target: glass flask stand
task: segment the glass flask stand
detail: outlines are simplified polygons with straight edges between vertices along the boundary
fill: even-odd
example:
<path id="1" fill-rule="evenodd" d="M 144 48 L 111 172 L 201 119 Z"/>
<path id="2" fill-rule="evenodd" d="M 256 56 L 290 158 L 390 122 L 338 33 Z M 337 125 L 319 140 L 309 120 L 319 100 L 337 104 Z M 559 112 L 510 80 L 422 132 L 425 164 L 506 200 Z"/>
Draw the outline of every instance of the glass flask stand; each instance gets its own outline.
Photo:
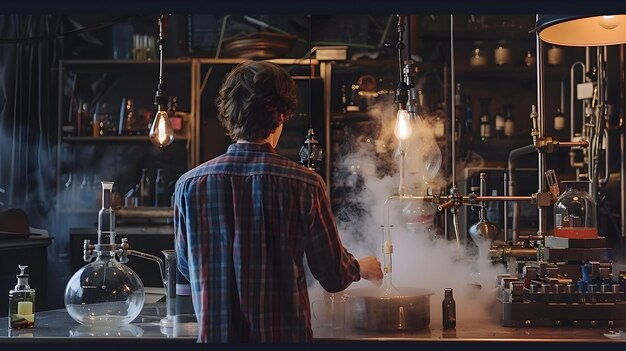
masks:
<path id="1" fill-rule="evenodd" d="M 166 275 L 167 271 L 164 262 L 159 257 L 136 250 L 130 250 L 127 238 L 121 238 L 121 244 L 114 243 L 116 239 L 115 226 L 115 213 L 112 207 L 112 196 L 113 182 L 102 181 L 102 207 L 98 214 L 98 241 L 96 245 L 92 245 L 89 239 L 84 241 L 84 260 L 89 263 L 77 271 L 69 281 L 66 287 L 64 300 L 67 311 L 74 320 L 88 327 L 117 327 L 129 324 L 138 316 L 142 309 L 145 301 L 145 295 L 143 283 L 134 271 L 125 265 L 128 261 L 128 255 L 136 256 L 158 262 L 165 288 L 175 289 L 175 283 L 169 285 L 168 281 L 175 281 L 175 255 L 173 264 L 168 265 L 169 270 L 174 270 L 174 274 Z M 174 311 L 173 293 L 166 295 L 168 300 L 172 300 L 167 307 L 167 316 L 164 321 L 170 321 Z M 166 259 L 171 262 L 172 258 L 164 252 Z"/>
<path id="2" fill-rule="evenodd" d="M 89 263 L 77 271 L 70 279 L 65 290 L 64 302 L 67 310 L 71 317 L 78 322 L 89 327 L 110 326 L 122 326 L 128 324 L 138 316 L 144 304 L 145 298 L 144 287 L 142 282 L 133 270 L 119 262 L 115 258 L 117 251 L 124 250 L 115 243 L 115 213 L 111 206 L 113 182 L 102 181 L 102 207 L 98 214 L 98 245 L 91 245 L 89 239 L 84 242 L 84 261 L 89 262 L 95 257 L 96 261 Z"/>

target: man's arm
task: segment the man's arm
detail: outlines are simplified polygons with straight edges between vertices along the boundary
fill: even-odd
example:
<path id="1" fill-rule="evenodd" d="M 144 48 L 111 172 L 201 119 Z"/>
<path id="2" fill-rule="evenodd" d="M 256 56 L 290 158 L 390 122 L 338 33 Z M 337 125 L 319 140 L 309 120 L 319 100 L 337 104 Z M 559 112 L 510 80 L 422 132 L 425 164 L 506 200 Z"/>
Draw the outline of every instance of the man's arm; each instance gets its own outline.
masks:
<path id="1" fill-rule="evenodd" d="M 357 281 L 362 277 L 366 279 L 378 280 L 383 276 L 380 267 L 380 263 L 375 257 L 371 256 L 358 261 L 342 245 L 336 226 L 324 184 L 320 181 L 320 186 L 312 193 L 310 219 L 311 217 L 309 236 L 306 248 L 307 261 L 311 272 L 325 290 L 335 292 L 343 290 L 349 286 L 352 282 Z M 376 266 L 380 273 L 376 272 Z"/>

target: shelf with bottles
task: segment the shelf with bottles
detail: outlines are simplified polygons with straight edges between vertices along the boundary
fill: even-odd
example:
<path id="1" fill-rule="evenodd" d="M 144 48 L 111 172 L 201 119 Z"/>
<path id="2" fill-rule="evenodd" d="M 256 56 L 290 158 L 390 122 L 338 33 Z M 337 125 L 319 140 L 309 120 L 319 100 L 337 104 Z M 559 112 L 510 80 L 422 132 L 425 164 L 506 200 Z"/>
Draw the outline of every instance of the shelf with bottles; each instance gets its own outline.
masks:
<path id="1" fill-rule="evenodd" d="M 88 60 L 60 60 L 59 64 L 62 66 L 70 66 L 83 67 L 90 70 L 109 70 L 113 67 L 117 67 L 122 68 L 129 65 L 131 69 L 135 69 L 139 66 L 150 65 L 159 65 L 159 59 L 149 60 L 117 59 L 90 59 Z M 183 57 L 176 59 L 164 59 L 164 65 L 189 65 L 193 62 L 191 58 Z"/>
<path id="2" fill-rule="evenodd" d="M 66 214 L 90 214 L 98 211 L 101 206 L 101 179 L 115 179 L 112 206 L 116 208 L 126 208 L 125 214 L 131 216 L 135 213 L 153 212 L 156 214 L 163 210 L 171 207 L 171 198 L 173 193 L 175 181 L 178 179 L 179 175 L 170 170 L 159 168 L 152 172 L 147 168 L 142 168 L 140 178 L 130 176 L 120 173 L 117 177 L 95 172 L 67 172 L 64 176 L 59 202 L 61 206 L 60 212 Z"/>
<path id="3" fill-rule="evenodd" d="M 62 141 L 67 142 L 82 143 L 105 142 L 150 142 L 148 135 L 128 136 L 122 135 L 120 136 L 66 136 L 62 137 Z M 179 141 L 187 141 L 189 138 L 186 136 L 175 136 L 174 142 Z"/>
<path id="4" fill-rule="evenodd" d="M 59 120 L 60 136 L 65 137 L 132 136 L 147 134 L 156 109 L 154 102 L 159 73 L 158 60 L 67 60 L 59 62 Z M 191 58 L 182 60 L 166 60 L 163 75 L 168 78 L 164 89 L 165 95 L 176 99 L 176 108 L 171 116 L 173 126 L 178 136 L 190 135 L 187 131 L 190 123 L 190 113 L 186 112 L 191 110 Z M 132 112 L 132 122 L 128 117 L 128 112 Z"/>
<path id="5" fill-rule="evenodd" d="M 456 14 L 453 16 L 454 22 L 454 40 L 467 40 L 471 41 L 477 38 L 482 38 L 488 40 L 498 40 L 502 39 L 513 40 L 526 40 L 534 38 L 534 34 L 528 32 L 535 27 L 535 16 L 523 14 L 517 15 L 506 15 L 464 14 L 462 15 Z M 419 32 L 422 38 L 430 38 L 434 40 L 449 40 L 450 36 L 450 15 L 432 15 L 424 15 L 419 17 Z"/>
<path id="6" fill-rule="evenodd" d="M 362 122 L 371 121 L 375 119 L 376 117 L 370 113 L 366 111 L 353 111 L 349 112 L 331 112 L 331 122 L 338 122 L 338 123 L 342 122 L 346 123 L 357 122 Z"/>
<path id="7" fill-rule="evenodd" d="M 480 66 L 460 65 L 455 68 L 456 78 L 466 80 L 479 79 L 502 80 L 517 80 L 536 81 L 537 73 L 534 63 L 532 66 L 512 65 L 490 65 Z M 560 66 L 549 66 L 544 68 L 544 77 L 549 78 L 562 78 L 569 74 L 567 67 L 559 65 Z"/>

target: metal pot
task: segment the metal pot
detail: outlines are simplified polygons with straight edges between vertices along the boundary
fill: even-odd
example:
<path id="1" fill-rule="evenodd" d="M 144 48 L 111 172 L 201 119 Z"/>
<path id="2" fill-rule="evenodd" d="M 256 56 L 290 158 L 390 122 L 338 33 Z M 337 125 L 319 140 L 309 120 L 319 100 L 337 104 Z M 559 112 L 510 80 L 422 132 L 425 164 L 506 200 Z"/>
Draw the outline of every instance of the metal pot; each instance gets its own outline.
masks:
<path id="1" fill-rule="evenodd" d="M 428 327 L 430 320 L 430 296 L 434 294 L 431 290 L 415 288 L 401 287 L 397 289 L 399 293 L 391 296 L 384 295 L 380 289 L 372 289 L 368 288 L 348 290 L 348 319 L 351 326 L 356 329 L 379 331 L 394 331 L 415 330 Z"/>

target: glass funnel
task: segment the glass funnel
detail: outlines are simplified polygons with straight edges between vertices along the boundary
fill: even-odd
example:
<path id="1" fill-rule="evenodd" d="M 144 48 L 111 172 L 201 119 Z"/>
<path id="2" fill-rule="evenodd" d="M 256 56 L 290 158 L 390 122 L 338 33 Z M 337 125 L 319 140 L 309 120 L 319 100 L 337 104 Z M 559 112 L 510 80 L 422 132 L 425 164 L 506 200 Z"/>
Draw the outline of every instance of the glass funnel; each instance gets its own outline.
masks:
<path id="1" fill-rule="evenodd" d="M 594 238 L 598 236 L 596 221 L 596 203 L 587 191 L 589 185 L 589 181 L 563 181 L 564 191 L 557 199 L 554 208 L 554 235 L 558 237 L 569 238 Z"/>

